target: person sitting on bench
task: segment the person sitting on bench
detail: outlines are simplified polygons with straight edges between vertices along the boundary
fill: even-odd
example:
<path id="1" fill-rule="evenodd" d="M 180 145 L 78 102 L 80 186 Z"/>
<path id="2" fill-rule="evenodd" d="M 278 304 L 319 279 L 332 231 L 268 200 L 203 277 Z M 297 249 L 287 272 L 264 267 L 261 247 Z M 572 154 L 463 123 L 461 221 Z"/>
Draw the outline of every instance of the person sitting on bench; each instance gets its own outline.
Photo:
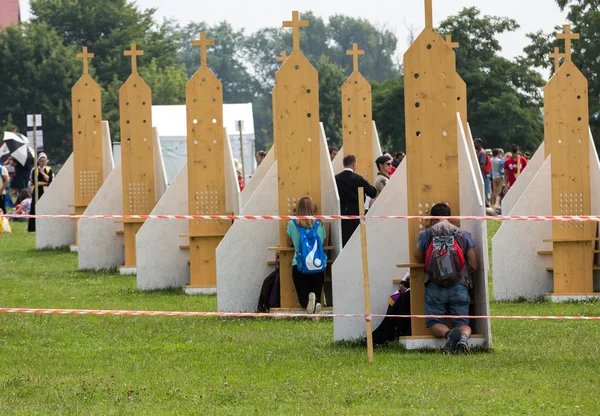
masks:
<path id="1" fill-rule="evenodd" d="M 469 233 L 453 225 L 448 220 L 430 220 L 430 227 L 419 234 L 416 256 L 417 261 L 425 264 L 425 315 L 450 315 L 465 316 L 469 315 L 470 301 L 469 289 L 472 285 L 470 273 L 478 270 L 479 266 L 475 245 Z M 463 352 L 469 352 L 468 339 L 471 335 L 470 321 L 466 318 L 456 318 L 452 320 L 453 330 L 448 329 L 445 319 L 426 319 L 426 325 L 434 336 L 448 340 L 443 348 L 444 353 L 452 354 L 456 351 Z M 432 217 L 451 217 L 451 208 L 446 204 L 435 204 L 430 212 Z"/>

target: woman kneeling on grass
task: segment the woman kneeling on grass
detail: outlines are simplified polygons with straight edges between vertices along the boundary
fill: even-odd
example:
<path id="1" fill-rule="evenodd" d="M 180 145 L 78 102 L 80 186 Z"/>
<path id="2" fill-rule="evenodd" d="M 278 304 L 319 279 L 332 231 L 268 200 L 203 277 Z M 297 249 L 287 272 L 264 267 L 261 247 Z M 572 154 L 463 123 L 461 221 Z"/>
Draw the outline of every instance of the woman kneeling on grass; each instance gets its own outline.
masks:
<path id="1" fill-rule="evenodd" d="M 300 220 L 293 220 L 288 223 L 287 231 L 288 235 L 288 245 L 295 247 L 295 253 L 292 263 L 292 276 L 300 304 L 310 314 L 321 312 L 321 305 L 320 300 L 324 282 L 324 278 L 327 259 L 325 258 L 322 266 L 322 270 L 309 273 L 300 272 L 303 268 L 298 266 L 298 261 L 303 261 L 302 254 L 301 240 L 304 235 L 308 235 L 312 232 L 316 231 L 316 237 L 319 241 L 322 253 L 323 242 L 326 240 L 326 233 L 323 224 L 318 220 L 311 220 L 304 219 Z M 312 198 L 304 197 L 298 202 L 297 211 L 297 216 L 315 216 L 318 208 Z M 323 259 L 315 259 L 315 263 L 322 263 Z"/>

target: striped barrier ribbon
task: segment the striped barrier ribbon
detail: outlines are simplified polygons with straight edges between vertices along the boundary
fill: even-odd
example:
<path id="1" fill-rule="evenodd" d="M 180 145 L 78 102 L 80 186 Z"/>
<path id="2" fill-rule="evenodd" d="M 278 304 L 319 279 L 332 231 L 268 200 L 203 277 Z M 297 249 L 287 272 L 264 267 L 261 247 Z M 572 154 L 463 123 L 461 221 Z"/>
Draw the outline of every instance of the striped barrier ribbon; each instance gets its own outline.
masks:
<path id="1" fill-rule="evenodd" d="M 472 316 L 442 315 L 394 315 L 372 314 L 368 315 L 364 314 L 317 314 L 295 313 L 233 313 L 227 312 L 161 311 L 117 310 L 60 309 L 26 308 L 0 308 L 0 313 L 19 314 L 40 314 L 63 315 L 104 315 L 127 316 L 176 316 L 209 317 L 252 318 L 323 318 L 344 317 L 369 319 L 375 317 L 431 319 L 492 319 L 515 320 L 545 320 L 568 321 L 600 321 L 600 316 L 536 316 L 514 315 L 494 315 Z"/>
<path id="2" fill-rule="evenodd" d="M 600 216 L 497 216 L 493 217 L 489 216 L 453 216 L 443 217 L 421 216 L 367 216 L 363 217 L 356 215 L 345 216 L 337 215 L 297 216 L 269 215 L 76 215 L 66 214 L 44 215 L 21 215 L 17 216 L 8 214 L 3 214 L 0 218 L 26 218 L 49 219 L 141 219 L 192 220 L 287 220 L 308 219 L 331 220 L 355 220 L 388 219 L 423 220 L 444 220 L 457 221 L 461 220 L 472 221 L 551 221 L 574 222 L 600 222 Z"/>

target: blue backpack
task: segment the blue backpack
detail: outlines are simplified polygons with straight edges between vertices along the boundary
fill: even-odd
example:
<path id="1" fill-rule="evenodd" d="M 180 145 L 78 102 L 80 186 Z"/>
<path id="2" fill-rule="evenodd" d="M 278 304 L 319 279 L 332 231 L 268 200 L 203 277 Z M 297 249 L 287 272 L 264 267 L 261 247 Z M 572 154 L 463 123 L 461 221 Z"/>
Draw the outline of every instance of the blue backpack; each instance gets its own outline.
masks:
<path id="1" fill-rule="evenodd" d="M 313 228 L 306 228 L 298 226 L 297 222 L 293 220 L 300 234 L 300 244 L 296 251 L 296 256 L 297 268 L 300 273 L 307 274 L 316 274 L 324 271 L 327 266 L 327 256 L 324 250 L 322 241 L 319 237 L 317 232 L 321 224 L 320 220 L 315 220 Z"/>

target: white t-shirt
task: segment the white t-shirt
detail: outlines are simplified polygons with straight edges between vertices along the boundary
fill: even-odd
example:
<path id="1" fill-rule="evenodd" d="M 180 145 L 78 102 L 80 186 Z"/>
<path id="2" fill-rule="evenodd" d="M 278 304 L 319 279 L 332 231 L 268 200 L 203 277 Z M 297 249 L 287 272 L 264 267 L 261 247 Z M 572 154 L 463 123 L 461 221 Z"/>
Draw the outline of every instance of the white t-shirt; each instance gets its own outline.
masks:
<path id="1" fill-rule="evenodd" d="M 9 176 L 8 171 L 5 166 L 1 166 L 0 175 L 0 187 L 3 186 L 4 186 L 4 177 L 8 177 Z M 3 195 L 6 195 L 6 190 L 5 188 L 1 194 Z"/>

